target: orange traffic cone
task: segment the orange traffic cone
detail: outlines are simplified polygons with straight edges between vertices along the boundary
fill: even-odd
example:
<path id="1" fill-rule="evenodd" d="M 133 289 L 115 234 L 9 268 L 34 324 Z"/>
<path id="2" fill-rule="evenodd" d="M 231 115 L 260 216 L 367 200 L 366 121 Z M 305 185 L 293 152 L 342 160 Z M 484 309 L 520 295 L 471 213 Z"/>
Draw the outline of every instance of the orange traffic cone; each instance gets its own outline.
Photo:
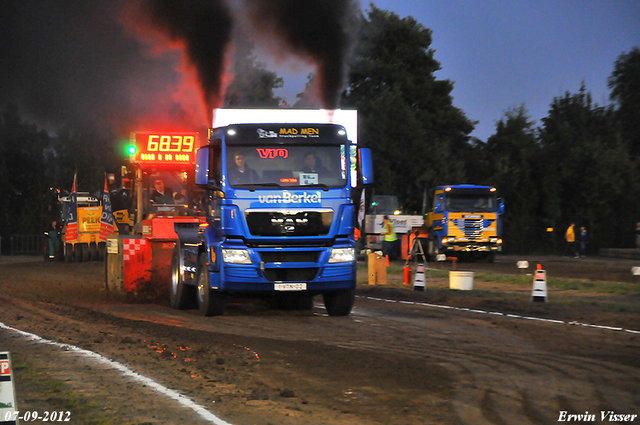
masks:
<path id="1" fill-rule="evenodd" d="M 411 275 L 411 267 L 408 265 L 407 264 L 404 268 L 404 274 L 403 285 L 410 285 Z"/>
<path id="2" fill-rule="evenodd" d="M 541 264 L 537 264 L 537 270 L 542 270 Z"/>
<path id="3" fill-rule="evenodd" d="M 386 266 L 389 267 L 390 265 L 389 259 L 388 255 L 384 256 L 386 257 Z"/>

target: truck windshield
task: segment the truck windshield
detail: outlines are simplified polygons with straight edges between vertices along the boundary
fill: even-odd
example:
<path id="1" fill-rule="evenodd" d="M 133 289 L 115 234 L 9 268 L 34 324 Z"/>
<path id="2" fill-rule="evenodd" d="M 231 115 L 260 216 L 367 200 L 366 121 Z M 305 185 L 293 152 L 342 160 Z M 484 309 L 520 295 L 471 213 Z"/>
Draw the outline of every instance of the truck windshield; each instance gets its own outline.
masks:
<path id="1" fill-rule="evenodd" d="M 201 207 L 201 194 L 193 190 L 193 184 L 187 173 L 181 172 L 157 172 L 149 174 L 148 185 L 145 189 L 148 208 L 148 212 L 158 216 L 193 215 L 197 215 Z"/>
<path id="2" fill-rule="evenodd" d="M 331 188 L 344 187 L 347 181 L 348 170 L 348 162 L 346 145 L 277 145 L 271 146 L 261 145 L 259 146 L 237 146 L 229 147 L 226 160 L 228 180 L 230 185 L 237 188 L 246 187 L 254 188 L 259 187 L 269 188 L 314 186 L 325 188 Z"/>
<path id="3" fill-rule="evenodd" d="M 474 195 L 468 194 L 462 195 L 453 193 L 446 196 L 446 210 L 453 212 L 490 212 L 497 211 L 497 206 L 498 204 L 496 196 L 491 194 L 480 194 Z"/>

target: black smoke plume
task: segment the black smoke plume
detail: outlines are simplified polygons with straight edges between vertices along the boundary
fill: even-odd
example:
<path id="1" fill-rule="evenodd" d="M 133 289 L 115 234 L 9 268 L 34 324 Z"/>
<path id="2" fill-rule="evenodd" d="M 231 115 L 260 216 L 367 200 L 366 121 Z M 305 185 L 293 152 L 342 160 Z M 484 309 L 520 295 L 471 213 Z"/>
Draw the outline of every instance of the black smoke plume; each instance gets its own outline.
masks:
<path id="1" fill-rule="evenodd" d="M 249 15 L 255 30 L 262 34 L 275 36 L 292 54 L 311 61 L 315 64 L 319 95 L 324 107 L 330 109 L 338 107 L 340 94 L 345 82 L 345 63 L 351 44 L 357 6 L 353 0 L 246 0 Z"/>
<path id="2" fill-rule="evenodd" d="M 216 107 L 221 107 L 224 99 L 223 75 L 225 70 L 225 53 L 228 45 L 231 40 L 232 20 L 229 10 L 223 0 L 146 0 L 143 5 L 143 10 L 147 12 L 156 29 L 169 37 L 171 41 L 184 44 L 184 51 L 189 61 L 195 68 L 206 106 L 210 110 Z"/>

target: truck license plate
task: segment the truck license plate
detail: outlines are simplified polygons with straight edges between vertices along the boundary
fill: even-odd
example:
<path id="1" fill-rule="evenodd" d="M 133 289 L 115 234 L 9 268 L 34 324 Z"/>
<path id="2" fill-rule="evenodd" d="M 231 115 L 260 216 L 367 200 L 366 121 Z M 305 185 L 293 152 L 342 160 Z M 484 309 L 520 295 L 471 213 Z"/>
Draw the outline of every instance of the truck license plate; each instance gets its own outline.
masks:
<path id="1" fill-rule="evenodd" d="M 307 288 L 307 284 L 305 283 L 276 283 L 273 288 L 277 291 L 299 291 L 306 290 Z"/>

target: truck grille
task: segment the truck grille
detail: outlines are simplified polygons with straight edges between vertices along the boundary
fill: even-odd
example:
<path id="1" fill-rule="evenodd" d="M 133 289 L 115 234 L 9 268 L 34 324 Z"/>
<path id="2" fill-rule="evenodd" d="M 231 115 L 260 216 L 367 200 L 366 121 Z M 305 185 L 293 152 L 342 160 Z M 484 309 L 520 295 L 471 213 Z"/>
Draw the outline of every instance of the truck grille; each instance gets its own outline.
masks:
<path id="1" fill-rule="evenodd" d="M 328 235 L 333 217 L 333 211 L 246 211 L 246 220 L 251 235 L 256 236 L 315 236 Z"/>
<path id="2" fill-rule="evenodd" d="M 313 280 L 317 275 L 319 268 L 276 268 L 274 269 L 268 269 L 264 270 L 264 275 L 267 280 L 274 282 L 308 282 Z"/>
<path id="3" fill-rule="evenodd" d="M 277 263 L 275 262 L 283 263 L 296 262 L 317 263 L 321 252 L 315 251 L 271 251 L 269 252 L 259 252 L 262 261 L 266 263 Z"/>
<path id="4" fill-rule="evenodd" d="M 473 219 L 466 219 L 452 219 L 451 222 L 462 231 L 467 238 L 471 240 L 475 240 L 481 236 L 483 229 L 483 218 Z"/>

